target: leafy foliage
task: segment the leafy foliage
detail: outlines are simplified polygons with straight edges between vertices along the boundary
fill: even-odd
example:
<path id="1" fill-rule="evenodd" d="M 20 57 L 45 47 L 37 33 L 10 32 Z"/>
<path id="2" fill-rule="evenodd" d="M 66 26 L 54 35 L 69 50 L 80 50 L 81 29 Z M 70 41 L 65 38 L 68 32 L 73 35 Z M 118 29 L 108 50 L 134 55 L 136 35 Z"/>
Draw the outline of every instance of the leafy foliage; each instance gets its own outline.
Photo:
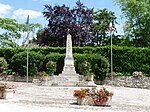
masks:
<path id="1" fill-rule="evenodd" d="M 125 26 L 125 33 L 127 37 L 133 40 L 133 46 L 142 47 L 146 47 L 150 46 L 150 37 L 149 39 L 150 33 L 150 8 L 149 3 L 150 5 L 150 0 L 114 0 L 121 6 L 122 10 L 122 11 L 125 16 L 127 20 Z"/>
<path id="2" fill-rule="evenodd" d="M 141 48 L 121 46 L 113 46 L 113 68 L 115 73 L 119 72 L 125 74 L 131 74 L 135 71 L 141 71 L 145 73 L 143 74 L 149 74 L 150 72 L 150 62 L 149 60 L 150 52 L 149 48 Z M 102 75 L 104 79 L 106 72 L 110 72 L 108 63 L 110 63 L 110 46 L 96 47 L 91 47 L 87 46 L 89 47 L 73 47 L 74 57 L 75 61 L 76 71 L 81 74 L 78 68 L 80 66 L 80 62 L 85 61 L 91 62 L 92 70 L 91 72 L 94 72 L 96 78 L 101 78 Z M 46 71 L 46 63 L 50 60 L 57 62 L 57 66 L 55 74 L 58 74 L 62 72 L 64 63 L 65 53 L 65 48 L 57 47 L 58 48 L 48 47 L 46 48 L 36 48 L 30 49 L 29 53 L 29 58 L 31 58 L 30 62 L 36 64 L 38 72 L 39 71 Z M 21 48 L 14 49 L 2 48 L 4 49 L 0 49 L 0 57 L 4 57 L 9 65 L 8 68 L 17 73 L 20 69 L 24 70 L 24 76 L 26 73 L 26 53 L 25 49 Z M 34 52 L 33 56 L 31 56 L 30 55 L 32 55 L 32 52 Z"/>
<path id="3" fill-rule="evenodd" d="M 0 73 L 4 71 L 5 70 L 7 70 L 8 66 L 7 61 L 2 57 L 0 57 Z"/>
<path id="4" fill-rule="evenodd" d="M 3 48 L 9 48 L 7 47 L 12 48 L 17 47 L 19 46 L 17 42 L 19 38 L 20 39 L 22 37 L 22 33 L 27 32 L 26 24 L 25 26 L 25 24 L 21 24 L 17 23 L 18 22 L 14 19 L 6 18 L 0 18 L 0 28 L 3 29 L 2 32 L 2 34 L 0 34 L 0 47 Z M 29 24 L 29 29 L 28 29 L 30 32 L 34 32 L 36 28 L 41 28 L 41 25 L 39 24 Z"/>
<path id="5" fill-rule="evenodd" d="M 46 55 L 44 59 L 43 68 L 44 71 L 46 71 L 45 67 L 46 69 L 46 64 L 47 64 L 49 60 L 51 60 L 57 63 L 55 64 L 57 65 L 56 68 L 56 70 L 55 74 L 58 74 L 62 72 L 64 63 L 65 54 L 54 53 L 50 53 Z"/>
<path id="6" fill-rule="evenodd" d="M 81 61 L 83 62 L 77 62 L 79 63 L 77 67 L 78 67 L 79 73 L 82 75 L 89 75 L 91 70 L 91 64 L 90 63 L 86 61 Z"/>
<path id="7" fill-rule="evenodd" d="M 97 46 L 106 44 L 105 41 L 109 38 L 108 33 L 108 27 L 110 23 L 111 22 L 113 26 L 113 30 L 116 31 L 115 24 L 117 23 L 116 20 L 115 13 L 111 11 L 107 11 L 109 10 L 105 8 L 105 9 L 102 10 L 98 9 L 98 10 L 94 12 L 94 18 L 95 24 L 94 22 L 92 31 L 93 35 L 92 43 L 96 43 Z"/>
<path id="8" fill-rule="evenodd" d="M 91 68 L 90 72 L 94 74 L 95 74 L 95 78 L 99 80 L 104 80 L 106 76 L 106 74 L 109 70 L 109 63 L 107 59 L 102 56 L 98 54 L 74 54 L 75 61 L 75 65 L 76 69 L 77 72 L 82 74 L 82 72 L 80 70 L 80 66 L 81 62 L 85 62 L 86 61 L 90 63 L 91 67 Z"/>
<path id="9" fill-rule="evenodd" d="M 73 45 L 77 45 L 81 46 L 81 45 L 85 44 L 85 42 L 89 41 L 89 40 L 91 36 L 89 32 L 91 29 L 92 24 L 93 20 L 93 9 L 90 9 L 86 7 L 79 1 L 76 2 L 76 7 L 75 7 L 71 9 L 68 7 L 64 5 L 61 6 L 57 5 L 53 7 L 49 5 L 45 5 L 45 11 L 43 12 L 44 18 L 45 16 L 48 21 L 48 27 L 44 29 L 43 33 L 42 33 L 40 38 L 38 38 L 38 41 L 40 45 L 55 46 L 65 46 L 66 38 L 66 36 L 68 32 L 72 35 Z"/>
<path id="10" fill-rule="evenodd" d="M 14 55 L 11 60 L 12 60 L 11 63 L 12 70 L 19 74 L 19 75 L 24 76 L 26 75 L 27 59 L 27 52 L 25 51 L 26 52 L 21 52 Z M 33 52 L 29 52 L 29 67 L 28 65 L 29 69 L 29 75 L 32 76 L 36 75 L 37 71 L 42 71 L 41 68 L 42 70 L 43 62 L 43 55 L 38 53 Z"/>
<path id="11" fill-rule="evenodd" d="M 47 71 L 50 72 L 55 72 L 56 70 L 56 62 L 54 62 L 50 60 L 49 60 L 47 64 L 46 65 Z"/>

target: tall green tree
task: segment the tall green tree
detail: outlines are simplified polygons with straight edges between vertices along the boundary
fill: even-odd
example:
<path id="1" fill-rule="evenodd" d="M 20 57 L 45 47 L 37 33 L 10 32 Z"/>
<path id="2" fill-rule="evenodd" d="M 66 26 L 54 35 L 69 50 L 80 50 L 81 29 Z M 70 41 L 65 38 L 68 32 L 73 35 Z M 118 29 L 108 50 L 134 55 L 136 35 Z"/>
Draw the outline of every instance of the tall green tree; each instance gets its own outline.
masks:
<path id="1" fill-rule="evenodd" d="M 109 10 L 105 8 L 101 10 L 99 8 L 98 10 L 94 12 L 94 22 L 92 31 L 94 36 L 93 37 L 92 41 L 98 45 L 103 45 L 106 40 L 108 40 L 109 37 L 108 32 L 108 28 L 111 21 L 113 27 L 113 31 L 116 31 L 115 24 L 117 23 L 116 21 L 116 17 L 114 12 L 110 11 L 107 11 Z"/>
<path id="2" fill-rule="evenodd" d="M 125 31 L 124 29 L 125 33 L 126 37 L 127 37 L 133 40 L 133 46 L 142 47 L 146 47 L 150 46 L 150 0 L 114 0 L 116 3 L 120 5 L 123 13 L 127 20 L 125 26 Z"/>
<path id="3" fill-rule="evenodd" d="M 0 46 L 1 48 L 8 47 L 12 48 L 17 47 L 20 45 L 17 42 L 18 39 L 22 38 L 22 33 L 27 32 L 26 25 L 25 23 L 21 24 L 17 23 L 18 22 L 14 19 L 6 18 L 0 18 L 0 27 L 2 31 L 1 30 L 0 39 Z M 41 28 L 41 25 L 37 23 L 38 24 L 29 24 L 29 29 L 27 29 L 31 32 L 33 32 L 37 29 L 35 28 Z"/>

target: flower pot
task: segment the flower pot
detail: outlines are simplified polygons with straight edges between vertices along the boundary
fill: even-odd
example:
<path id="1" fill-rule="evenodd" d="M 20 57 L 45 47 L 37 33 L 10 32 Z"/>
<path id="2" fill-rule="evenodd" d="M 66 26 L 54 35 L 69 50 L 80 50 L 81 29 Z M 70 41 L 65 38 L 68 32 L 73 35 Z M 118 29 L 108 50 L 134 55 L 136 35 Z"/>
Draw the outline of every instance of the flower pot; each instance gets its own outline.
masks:
<path id="1" fill-rule="evenodd" d="M 14 89 L 6 89 L 3 95 L 4 100 L 5 99 L 9 99 L 13 98 L 15 91 Z"/>
<path id="2" fill-rule="evenodd" d="M 42 76 L 42 80 L 46 81 L 47 79 L 48 81 L 48 76 Z"/>
<path id="3" fill-rule="evenodd" d="M 77 104 L 80 105 L 87 105 L 88 100 L 85 98 L 77 98 Z"/>
<path id="4" fill-rule="evenodd" d="M 94 105 L 101 106 L 111 106 L 111 103 L 112 97 L 108 97 L 108 101 L 104 101 L 100 104 L 96 104 Z"/>
<path id="5" fill-rule="evenodd" d="M 3 92 L 0 92 L 0 99 L 3 98 Z"/>
<path id="6" fill-rule="evenodd" d="M 88 96 L 87 99 L 87 104 L 91 106 L 94 106 L 95 104 L 93 98 Z"/>
<path id="7" fill-rule="evenodd" d="M 108 97 L 108 101 L 106 103 L 105 100 L 102 104 L 102 105 L 109 106 L 111 105 L 112 97 Z"/>
<path id="8" fill-rule="evenodd" d="M 84 75 L 84 80 L 87 81 L 88 80 L 88 76 L 86 75 Z"/>
<path id="9" fill-rule="evenodd" d="M 93 81 L 94 77 L 94 75 L 88 75 L 88 79 L 87 77 L 88 81 Z"/>

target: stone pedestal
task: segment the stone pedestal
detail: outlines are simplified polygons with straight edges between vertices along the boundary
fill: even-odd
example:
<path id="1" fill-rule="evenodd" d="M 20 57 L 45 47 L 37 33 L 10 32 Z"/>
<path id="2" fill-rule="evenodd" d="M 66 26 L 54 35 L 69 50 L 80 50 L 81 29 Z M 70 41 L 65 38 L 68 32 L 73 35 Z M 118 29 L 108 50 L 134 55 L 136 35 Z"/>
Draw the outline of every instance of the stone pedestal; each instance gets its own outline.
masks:
<path id="1" fill-rule="evenodd" d="M 52 85 L 50 86 L 78 86 L 79 80 L 78 76 L 52 76 L 51 75 L 50 80 L 48 83 Z"/>
<path id="2" fill-rule="evenodd" d="M 94 87 L 98 86 L 93 82 L 95 81 L 87 81 L 86 86 Z"/>
<path id="3" fill-rule="evenodd" d="M 56 85 L 61 86 L 74 86 L 78 85 L 79 81 L 79 75 L 76 73 L 74 65 L 74 61 L 72 51 L 72 42 L 71 35 L 69 34 L 67 35 L 66 48 L 66 55 L 64 61 L 64 65 L 62 73 L 58 75 L 60 76 L 56 77 L 58 76 L 53 77 L 55 78 L 54 81 L 56 81 L 52 83 L 54 83 L 54 86 L 56 82 Z"/>

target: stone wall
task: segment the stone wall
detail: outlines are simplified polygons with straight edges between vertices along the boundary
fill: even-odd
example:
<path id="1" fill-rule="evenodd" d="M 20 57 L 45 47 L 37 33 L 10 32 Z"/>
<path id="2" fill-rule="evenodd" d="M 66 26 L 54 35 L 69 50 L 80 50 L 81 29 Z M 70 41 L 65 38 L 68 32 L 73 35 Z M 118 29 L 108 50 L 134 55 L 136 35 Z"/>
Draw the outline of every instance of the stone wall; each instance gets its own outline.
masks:
<path id="1" fill-rule="evenodd" d="M 13 75 L 3 75 L 5 76 L 1 75 L 0 77 L 0 81 L 8 81 L 21 82 L 26 82 L 27 79 L 26 76 L 24 77 Z M 28 78 L 28 82 L 32 82 L 32 81 L 34 77 L 29 76 Z"/>
<path id="2" fill-rule="evenodd" d="M 27 77 L 26 76 L 24 77 L 16 76 L 18 77 L 15 77 L 13 81 L 18 82 L 26 82 L 27 81 Z M 34 77 L 29 76 L 28 78 L 28 82 L 32 82 Z"/>
<path id="3" fill-rule="evenodd" d="M 96 84 L 101 84 L 112 85 L 120 87 L 126 87 L 137 88 L 150 89 L 150 77 L 139 77 L 125 76 L 117 76 L 119 77 L 115 77 L 111 78 L 113 77 L 106 78 L 103 82 L 99 81 L 95 81 Z"/>

